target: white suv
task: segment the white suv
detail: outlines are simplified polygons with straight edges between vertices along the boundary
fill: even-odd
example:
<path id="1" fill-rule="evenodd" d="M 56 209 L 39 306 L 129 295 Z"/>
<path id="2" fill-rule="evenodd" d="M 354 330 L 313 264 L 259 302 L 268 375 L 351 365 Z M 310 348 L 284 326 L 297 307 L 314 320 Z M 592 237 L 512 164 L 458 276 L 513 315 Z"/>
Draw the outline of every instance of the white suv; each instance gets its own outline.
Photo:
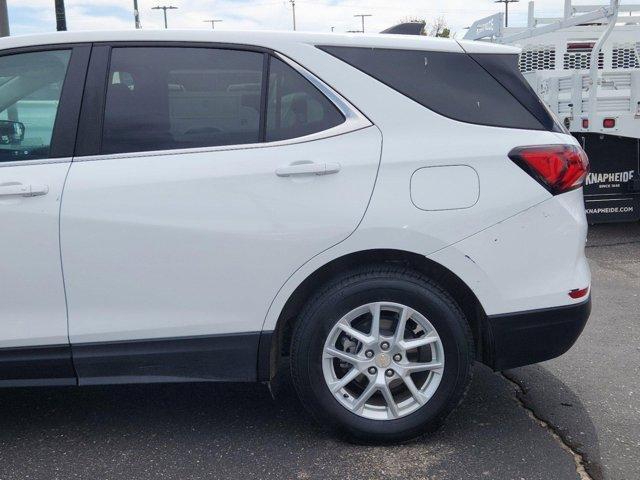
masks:
<path id="1" fill-rule="evenodd" d="M 463 396 L 474 360 L 500 370 L 549 359 L 565 352 L 578 337 L 590 313 L 590 272 L 583 252 L 587 228 L 581 187 L 589 164 L 580 146 L 552 117 L 518 72 L 516 48 L 420 37 L 274 33 L 137 31 L 56 34 L 0 39 L 0 265 L 0 386 L 11 386 L 213 381 L 268 381 L 288 362 L 300 398 L 312 415 L 336 432 L 371 441 L 395 441 L 416 436 L 439 424 Z"/>

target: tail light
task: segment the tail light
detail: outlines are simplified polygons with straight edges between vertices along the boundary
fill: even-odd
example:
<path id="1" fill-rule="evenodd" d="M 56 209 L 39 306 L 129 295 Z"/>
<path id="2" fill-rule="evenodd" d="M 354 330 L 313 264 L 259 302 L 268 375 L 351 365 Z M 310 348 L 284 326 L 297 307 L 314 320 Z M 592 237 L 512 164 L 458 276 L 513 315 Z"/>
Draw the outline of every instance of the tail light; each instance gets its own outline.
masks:
<path id="1" fill-rule="evenodd" d="M 509 154 L 509 158 L 513 161 L 536 180 L 551 193 L 555 195 L 579 188 L 582 186 L 589 171 L 589 160 L 583 149 L 573 145 L 540 145 L 542 146 L 515 147 Z"/>

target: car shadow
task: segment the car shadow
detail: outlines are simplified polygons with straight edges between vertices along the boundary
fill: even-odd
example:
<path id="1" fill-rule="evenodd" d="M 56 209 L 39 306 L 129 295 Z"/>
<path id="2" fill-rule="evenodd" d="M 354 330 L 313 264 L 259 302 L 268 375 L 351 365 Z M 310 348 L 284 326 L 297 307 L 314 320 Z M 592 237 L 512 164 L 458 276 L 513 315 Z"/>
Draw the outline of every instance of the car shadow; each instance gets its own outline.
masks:
<path id="1" fill-rule="evenodd" d="M 519 386 L 518 397 L 522 403 L 534 413 L 536 417 L 548 424 L 573 451 L 581 455 L 585 469 L 594 480 L 600 480 L 604 478 L 598 433 L 594 424 L 586 408 L 578 395 L 559 378 L 541 364 L 537 364 L 504 372 L 505 377 Z"/>

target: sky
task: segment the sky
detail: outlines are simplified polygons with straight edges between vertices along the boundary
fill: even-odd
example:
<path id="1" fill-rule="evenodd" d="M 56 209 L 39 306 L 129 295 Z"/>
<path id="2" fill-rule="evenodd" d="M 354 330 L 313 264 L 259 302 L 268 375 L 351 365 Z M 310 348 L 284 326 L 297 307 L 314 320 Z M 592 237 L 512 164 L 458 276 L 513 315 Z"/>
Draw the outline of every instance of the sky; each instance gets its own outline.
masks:
<path id="1" fill-rule="evenodd" d="M 429 21 L 443 16 L 457 37 L 476 19 L 502 11 L 504 6 L 491 0 L 295 0 L 297 25 L 298 30 L 322 32 L 329 32 L 332 26 L 338 32 L 361 29 L 361 20 L 355 14 L 372 14 L 366 20 L 366 32 L 377 32 L 407 19 L 419 18 Z M 179 8 L 168 12 L 169 28 L 192 29 L 210 29 L 207 19 L 221 19 L 216 28 L 228 30 L 290 30 L 292 26 L 292 10 L 289 0 L 138 0 L 142 29 L 156 29 L 164 27 L 162 11 L 150 9 L 156 5 L 172 5 Z M 65 0 L 68 30 L 129 29 L 134 27 L 133 13 L 133 0 Z M 54 0 L 8 0 L 11 35 L 55 31 Z M 561 16 L 563 9 L 563 0 L 536 0 L 536 16 Z M 510 5 L 510 26 L 526 26 L 527 0 Z M 606 3 L 602 0 L 580 1 L 574 0 L 574 4 Z"/>

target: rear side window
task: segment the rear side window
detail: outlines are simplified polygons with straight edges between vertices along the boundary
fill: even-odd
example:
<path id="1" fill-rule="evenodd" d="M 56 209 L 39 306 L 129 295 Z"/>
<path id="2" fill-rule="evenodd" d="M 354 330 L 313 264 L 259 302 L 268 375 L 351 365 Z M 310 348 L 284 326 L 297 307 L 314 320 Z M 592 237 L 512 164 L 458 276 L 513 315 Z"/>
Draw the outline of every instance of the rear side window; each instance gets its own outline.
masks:
<path id="1" fill-rule="evenodd" d="M 339 47 L 318 47 L 353 66 L 422 105 L 444 116 L 464 122 L 490 126 L 540 130 L 545 130 L 550 128 L 533 114 L 528 108 L 473 58 L 465 53 L 367 48 Z M 524 93 L 520 90 L 521 97 L 535 93 Z"/>
<path id="2" fill-rule="evenodd" d="M 55 51 L 37 52 L 16 54 L 0 57 L 0 162 L 5 161 L 29 160 L 49 158 L 51 141 L 62 89 L 71 54 L 70 50 Z"/>
<path id="3" fill-rule="evenodd" d="M 113 48 L 108 81 L 102 143 L 102 153 L 115 153 L 257 143 L 260 139 L 260 110 L 264 54 L 246 51 L 204 48 L 152 47 Z"/>
<path id="4" fill-rule="evenodd" d="M 269 72 L 268 101 L 267 108 L 266 141 L 276 141 L 300 137 L 327 130 L 344 122 L 345 118 L 342 114 L 328 99 L 297 71 L 277 58 L 272 57 Z"/>
<path id="5" fill-rule="evenodd" d="M 522 104 L 547 130 L 567 133 L 539 97 L 521 73 L 519 67 L 517 55 L 494 54 L 475 54 L 470 56 L 477 62 Z"/>

